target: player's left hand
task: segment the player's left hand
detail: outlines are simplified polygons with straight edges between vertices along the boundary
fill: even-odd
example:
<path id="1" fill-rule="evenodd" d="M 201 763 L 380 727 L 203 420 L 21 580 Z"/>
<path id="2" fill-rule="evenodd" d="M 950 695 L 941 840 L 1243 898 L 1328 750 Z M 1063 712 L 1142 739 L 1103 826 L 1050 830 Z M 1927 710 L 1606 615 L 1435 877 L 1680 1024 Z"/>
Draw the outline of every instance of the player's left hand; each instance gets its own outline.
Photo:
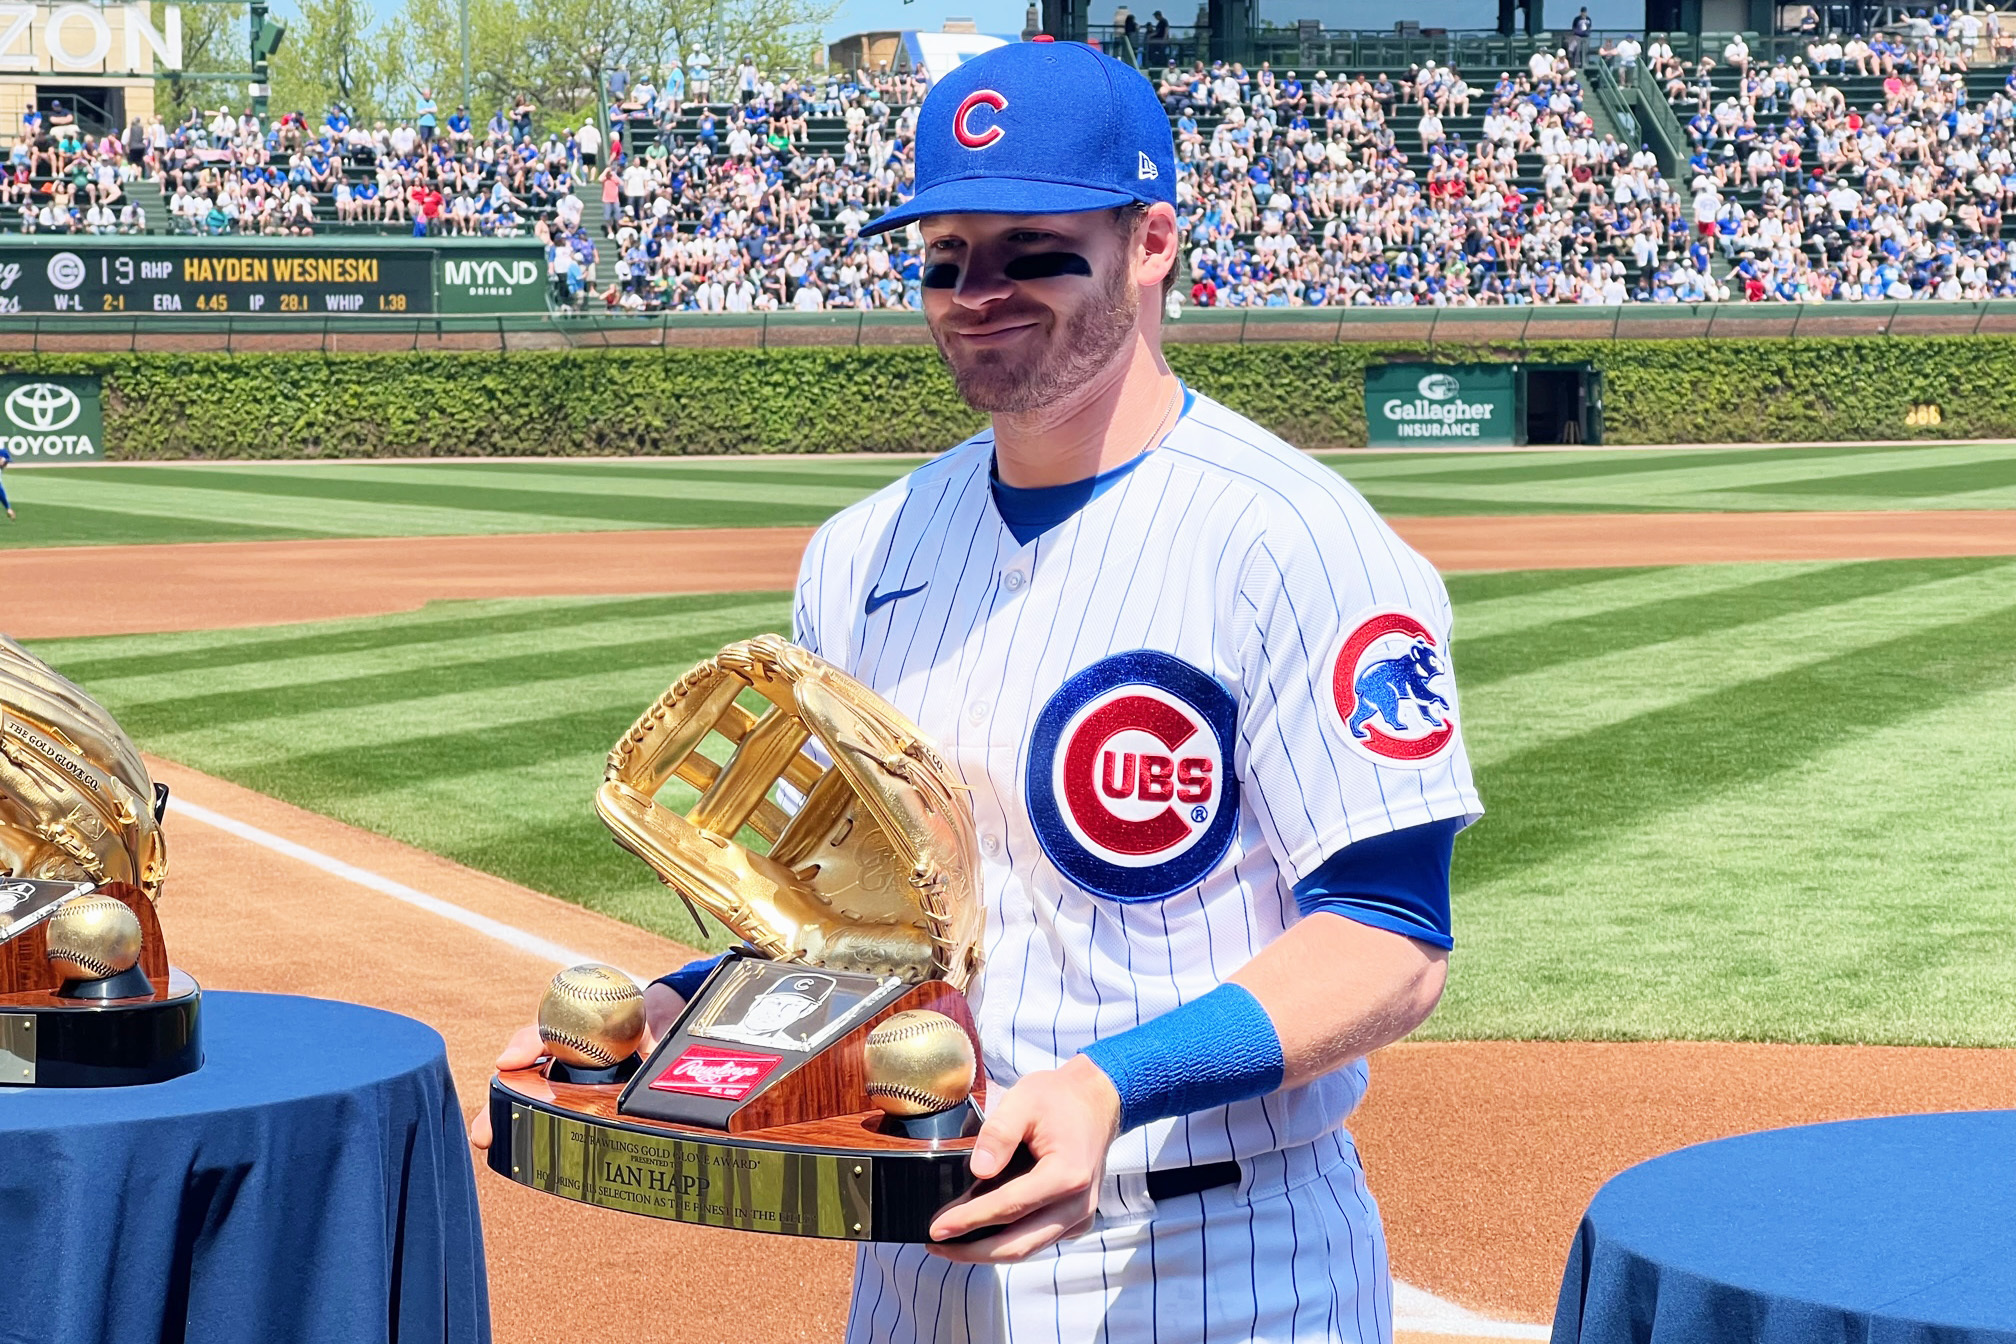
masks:
<path id="1" fill-rule="evenodd" d="M 1109 1077 L 1089 1060 L 1078 1056 L 1058 1069 L 1026 1075 L 993 1105 L 976 1141 L 969 1168 L 983 1183 L 941 1212 L 932 1224 L 930 1252 L 953 1261 L 1000 1264 L 1020 1260 L 1055 1242 L 1084 1232 L 1093 1222 L 1109 1148 L 1119 1132 L 1121 1101 Z M 1002 1173 L 1022 1145 L 1036 1161 L 1031 1169 L 994 1187 L 986 1183 Z M 948 1242 L 975 1228 L 1000 1228 L 986 1238 L 964 1243 Z"/>

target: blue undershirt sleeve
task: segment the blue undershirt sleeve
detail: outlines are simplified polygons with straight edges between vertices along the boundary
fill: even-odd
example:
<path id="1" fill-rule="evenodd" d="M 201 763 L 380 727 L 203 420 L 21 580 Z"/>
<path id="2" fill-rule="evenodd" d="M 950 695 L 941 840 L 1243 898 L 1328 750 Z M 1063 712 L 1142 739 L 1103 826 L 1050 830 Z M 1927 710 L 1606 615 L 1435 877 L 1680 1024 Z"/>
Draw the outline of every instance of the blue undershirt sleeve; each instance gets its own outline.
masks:
<path id="1" fill-rule="evenodd" d="M 1445 949 L 1453 948 L 1450 905 L 1450 869 L 1454 838 L 1464 823 L 1450 818 L 1373 836 L 1352 844 L 1333 855 L 1293 889 L 1302 915 L 1325 911 Z"/>
<path id="2" fill-rule="evenodd" d="M 659 977 L 654 983 L 663 984 L 674 990 L 682 999 L 690 1001 L 707 977 L 722 960 L 725 953 L 691 962 L 675 971 Z"/>

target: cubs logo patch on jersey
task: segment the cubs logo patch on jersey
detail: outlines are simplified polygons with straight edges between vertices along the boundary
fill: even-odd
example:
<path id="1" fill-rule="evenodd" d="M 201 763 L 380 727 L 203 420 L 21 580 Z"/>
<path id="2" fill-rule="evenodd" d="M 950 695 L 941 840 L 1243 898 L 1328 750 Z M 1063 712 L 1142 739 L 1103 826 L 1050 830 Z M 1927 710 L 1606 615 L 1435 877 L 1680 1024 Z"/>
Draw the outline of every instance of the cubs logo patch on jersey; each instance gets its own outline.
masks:
<path id="1" fill-rule="evenodd" d="M 1450 698 L 1454 691 L 1446 650 L 1426 622 L 1406 610 L 1377 610 L 1360 617 L 1341 640 L 1332 665 L 1332 692 L 1339 723 L 1350 746 L 1377 763 L 1406 766 L 1425 766 L 1440 760 L 1451 748 L 1457 737 L 1457 716 Z"/>
<path id="2" fill-rule="evenodd" d="M 1094 894 L 1121 901 L 1157 901 L 1197 884 L 1222 859 L 1237 827 L 1238 784 L 1233 772 L 1236 706 L 1228 692 L 1206 673 L 1166 652 L 1139 650 L 1107 657 L 1070 677 L 1045 705 L 1033 729 L 1026 780 L 1030 821 L 1046 856 L 1069 879 Z"/>

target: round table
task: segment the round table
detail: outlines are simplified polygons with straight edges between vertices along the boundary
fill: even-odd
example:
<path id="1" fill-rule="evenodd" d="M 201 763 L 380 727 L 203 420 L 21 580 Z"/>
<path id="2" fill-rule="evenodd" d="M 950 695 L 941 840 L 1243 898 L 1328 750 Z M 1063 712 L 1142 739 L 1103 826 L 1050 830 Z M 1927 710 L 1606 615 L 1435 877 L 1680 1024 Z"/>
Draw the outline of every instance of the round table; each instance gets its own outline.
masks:
<path id="1" fill-rule="evenodd" d="M 205 1065 L 165 1084 L 98 1089 L 0 1089 L 0 1222 L 8 1243 L 8 1267 L 0 1282 L 0 1338 L 125 1343 L 391 1340 L 478 1344 L 489 1339 L 488 1299 L 472 1165 L 442 1038 L 428 1026 L 401 1016 L 345 1003 L 286 996 L 206 991 L 202 1005 Z"/>
<path id="2" fill-rule="evenodd" d="M 1632 1167 L 1606 1184 L 1590 1204 L 1570 1254 L 1552 1332 L 1555 1343 L 1615 1344 L 1652 1339 L 1662 1344 L 1940 1341 L 1944 1344 L 2016 1342 L 2016 1110 L 1859 1120 L 1758 1133 L 1691 1147 Z"/>

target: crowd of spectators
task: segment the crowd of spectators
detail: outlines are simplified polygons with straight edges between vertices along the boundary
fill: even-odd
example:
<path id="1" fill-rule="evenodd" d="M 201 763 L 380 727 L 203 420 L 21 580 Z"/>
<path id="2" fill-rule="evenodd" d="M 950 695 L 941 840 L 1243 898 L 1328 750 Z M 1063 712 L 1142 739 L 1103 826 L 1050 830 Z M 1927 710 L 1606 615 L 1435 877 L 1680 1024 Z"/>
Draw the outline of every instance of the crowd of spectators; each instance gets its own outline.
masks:
<path id="1" fill-rule="evenodd" d="M 1966 80 L 1969 56 L 2008 41 L 1994 12 L 1938 16 L 1919 39 L 1810 34 L 1801 55 L 1756 59 L 1740 37 L 1689 64 L 1656 40 L 1644 52 L 1647 75 L 1657 81 L 1680 117 L 1691 149 L 1686 172 L 1696 251 L 1714 250 L 1725 261 L 1728 296 L 1756 300 L 1978 299 L 2016 296 L 2001 222 L 2016 199 L 2016 71 L 1986 100 L 1971 99 Z"/>
<path id="2" fill-rule="evenodd" d="M 1940 10 L 1903 35 L 1842 36 L 1811 30 L 1799 54 L 1755 58 L 1741 39 L 1685 62 L 1662 40 L 1607 42 L 1600 53 L 1626 82 L 1650 81 L 1673 105 L 1692 153 L 1677 183 L 1666 180 L 1652 151 L 1597 132 L 1581 74 L 1563 51 L 1544 51 L 1488 80 L 1432 62 L 1386 73 L 1275 70 L 1220 63 L 1162 70 L 1157 83 L 1175 129 L 1187 272 L 1172 305 L 1252 307 L 1946 298 L 2016 295 L 2001 222 L 2016 201 L 2016 71 L 1993 97 L 1971 100 L 1964 77 L 1970 59 L 2016 49 L 2016 21 Z M 225 107 L 93 136 L 59 106 L 29 115 L 10 152 L 0 203 L 24 231 L 111 233 L 156 228 L 130 190 L 142 178 L 159 183 L 171 227 L 191 234 L 308 234 L 335 226 L 451 236 L 536 238 L 545 248 L 554 304 L 582 311 L 916 309 L 921 303 L 917 231 L 863 240 L 858 229 L 909 192 L 920 81 L 904 73 L 771 77 L 751 59 L 717 63 L 698 50 L 658 80 L 618 81 L 604 114 L 551 119 L 522 97 L 479 124 L 422 89 L 409 117 L 367 121 L 333 107 L 316 122 L 295 111 L 267 123 Z"/>
<path id="3" fill-rule="evenodd" d="M 1562 54 L 1541 53 L 1484 87 L 1472 87 L 1461 72 L 1428 62 L 1403 74 L 1332 76 L 1319 69 L 1308 80 L 1263 66 L 1249 78 L 1238 66 L 1167 73 L 1160 91 L 1176 115 L 1180 208 L 1190 235 L 1191 301 L 1201 306 L 1459 305 L 1536 302 L 1620 302 L 1628 297 L 1626 255 L 1640 268 L 1686 226 L 1651 153 L 1596 134 L 1579 77 Z M 1521 185 L 1521 158 L 1539 160 L 1539 182 Z M 1478 116 L 1482 129 L 1469 141 L 1450 122 Z M 1402 113 L 1415 121 L 1405 146 L 1394 128 Z M 1216 120 L 1207 135 L 1199 116 Z"/>

